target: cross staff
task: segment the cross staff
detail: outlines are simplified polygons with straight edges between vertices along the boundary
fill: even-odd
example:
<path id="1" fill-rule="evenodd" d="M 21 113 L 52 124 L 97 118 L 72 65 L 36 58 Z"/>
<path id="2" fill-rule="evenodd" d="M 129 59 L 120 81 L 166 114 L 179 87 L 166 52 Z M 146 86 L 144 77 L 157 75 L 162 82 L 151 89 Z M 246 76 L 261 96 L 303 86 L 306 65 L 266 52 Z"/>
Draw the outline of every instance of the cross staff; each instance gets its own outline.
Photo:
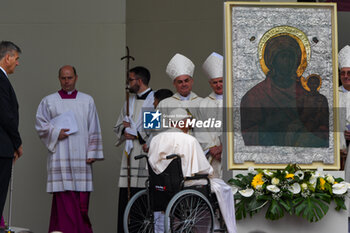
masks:
<path id="1" fill-rule="evenodd" d="M 120 59 L 122 60 L 126 59 L 127 63 L 126 64 L 126 89 L 125 87 L 126 93 L 126 115 L 129 116 L 129 89 L 128 85 L 129 71 L 129 67 L 130 59 L 135 60 L 135 58 L 129 55 L 129 49 L 127 45 L 126 48 L 126 56 L 124 56 Z M 131 174 L 130 161 L 130 157 L 125 150 L 125 153 L 127 157 L 127 182 L 128 186 L 127 190 L 128 194 L 128 200 L 130 200 L 131 194 L 130 190 L 131 182 Z"/>

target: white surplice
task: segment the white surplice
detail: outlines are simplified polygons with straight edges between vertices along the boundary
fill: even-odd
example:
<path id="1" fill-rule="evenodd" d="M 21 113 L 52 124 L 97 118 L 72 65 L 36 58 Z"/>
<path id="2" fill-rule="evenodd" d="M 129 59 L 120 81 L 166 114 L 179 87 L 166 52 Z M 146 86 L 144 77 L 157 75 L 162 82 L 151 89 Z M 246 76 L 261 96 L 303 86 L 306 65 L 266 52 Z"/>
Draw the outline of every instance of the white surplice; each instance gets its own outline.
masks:
<path id="1" fill-rule="evenodd" d="M 346 149 L 346 142 L 344 134 L 345 129 L 346 130 L 350 130 L 345 127 L 348 125 L 350 126 L 350 92 L 346 90 L 343 86 L 340 86 L 339 89 L 339 119 L 340 149 Z M 348 158 L 346 159 L 345 168 L 345 180 L 350 183 L 350 159 Z M 350 151 L 348 147 L 348 157 Z"/>
<path id="2" fill-rule="evenodd" d="M 200 106 L 198 110 L 198 118 L 204 121 L 210 119 L 210 118 L 221 121 L 222 126 L 220 129 L 210 128 L 204 128 L 200 130 L 195 131 L 195 135 L 194 135 L 201 145 L 204 152 L 208 153 L 209 149 L 216 146 L 220 146 L 222 144 L 223 114 L 223 100 L 218 98 L 216 94 L 213 91 L 209 96 L 205 98 L 200 102 Z M 209 161 L 214 170 L 213 176 L 217 178 L 222 178 L 222 170 L 221 161 L 214 158 L 210 155 L 208 158 Z"/>
<path id="3" fill-rule="evenodd" d="M 166 159 L 166 156 L 172 154 L 178 154 L 181 158 L 182 169 L 184 177 L 190 177 L 197 173 L 202 174 L 208 174 L 212 175 L 213 169 L 206 158 L 200 145 L 196 139 L 192 136 L 184 133 L 178 129 L 172 128 L 153 137 L 150 146 L 149 153 L 148 153 L 150 165 L 155 173 L 158 174 L 164 171 L 171 161 L 171 160 Z M 211 184 L 211 191 L 216 193 L 221 212 L 225 221 L 229 233 L 236 232 L 236 225 L 234 204 L 232 191 L 230 186 L 220 179 L 216 178 L 210 178 Z"/>
<path id="4" fill-rule="evenodd" d="M 152 90 L 147 96 L 145 100 L 143 99 L 137 99 L 135 94 L 130 95 L 129 100 L 129 116 L 135 124 L 135 128 L 137 132 L 145 142 L 148 139 L 150 132 L 145 131 L 142 126 L 143 121 L 143 117 L 142 110 L 154 110 L 153 102 L 154 98 L 154 93 Z M 142 146 L 137 138 L 131 141 L 132 144 L 131 149 L 129 154 L 130 158 L 131 177 L 130 182 L 130 187 L 141 188 L 145 187 L 145 182 L 148 177 L 148 172 L 146 168 L 146 164 L 145 160 L 135 160 L 134 157 L 141 154 L 145 154 L 142 149 Z M 124 104 L 114 129 L 117 139 L 116 146 L 120 146 L 125 142 L 127 143 L 123 134 L 124 130 L 123 121 L 125 120 L 126 112 L 126 104 Z M 120 171 L 119 184 L 119 188 L 124 188 L 128 187 L 127 174 L 127 157 L 124 151 L 122 155 L 122 162 Z"/>
<path id="5" fill-rule="evenodd" d="M 346 143 L 346 141 L 344 133 L 345 130 L 350 130 L 345 126 L 350 125 L 350 92 L 346 90 L 343 86 L 340 86 L 339 89 L 339 131 L 340 145 L 340 149 L 346 149 L 348 150 L 348 155 L 345 164 L 344 168 L 345 174 L 345 180 L 346 182 L 350 182 L 350 158 L 349 160 L 350 147 L 348 148 L 347 149 Z M 348 210 L 348 215 L 350 218 L 350 210 Z"/>
<path id="6" fill-rule="evenodd" d="M 163 115 L 170 115 L 171 111 L 177 108 L 182 108 L 187 109 L 190 113 L 192 115 L 197 118 L 198 112 L 197 113 L 198 109 L 200 103 L 203 98 L 202 98 L 198 96 L 193 92 L 191 92 L 187 97 L 183 97 L 178 93 L 176 93 L 172 96 L 160 101 L 157 107 Z"/>
<path id="7" fill-rule="evenodd" d="M 92 174 L 92 165 L 86 163 L 87 159 L 103 159 L 102 139 L 99 121 L 93 98 L 90 96 L 79 91 L 75 99 L 62 99 L 58 92 L 48 96 L 43 99 L 40 104 L 37 111 L 35 128 L 38 133 L 40 138 L 47 148 L 49 153 L 47 163 L 48 178 L 47 179 L 47 192 L 75 191 L 86 192 L 93 191 Z M 57 140 L 61 129 L 56 127 L 50 123 L 51 120 L 61 114 L 68 112 L 72 111 L 77 121 L 78 131 L 70 135 L 66 138 L 62 140 Z"/>

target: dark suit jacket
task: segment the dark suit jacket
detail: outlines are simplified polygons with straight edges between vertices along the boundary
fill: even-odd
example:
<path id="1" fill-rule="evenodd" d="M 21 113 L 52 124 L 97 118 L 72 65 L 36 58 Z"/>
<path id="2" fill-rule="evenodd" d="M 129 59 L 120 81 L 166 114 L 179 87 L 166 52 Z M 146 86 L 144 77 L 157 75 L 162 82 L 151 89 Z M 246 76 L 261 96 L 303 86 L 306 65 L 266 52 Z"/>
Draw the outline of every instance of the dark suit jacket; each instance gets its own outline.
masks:
<path id="1" fill-rule="evenodd" d="M 11 158 L 14 156 L 14 151 L 17 150 L 22 143 L 18 129 L 19 120 L 18 105 L 17 99 L 14 91 L 11 84 L 6 76 L 0 68 L 0 157 Z"/>

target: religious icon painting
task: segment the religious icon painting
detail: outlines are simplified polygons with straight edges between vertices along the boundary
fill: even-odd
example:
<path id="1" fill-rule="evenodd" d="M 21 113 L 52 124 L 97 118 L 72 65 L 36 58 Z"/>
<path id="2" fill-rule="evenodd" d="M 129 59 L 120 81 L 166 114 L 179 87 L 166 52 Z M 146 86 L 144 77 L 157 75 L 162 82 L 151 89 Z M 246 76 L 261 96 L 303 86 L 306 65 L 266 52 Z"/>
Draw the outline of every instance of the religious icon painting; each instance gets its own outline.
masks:
<path id="1" fill-rule="evenodd" d="M 266 168 L 281 168 L 290 163 L 296 163 L 305 168 L 315 168 L 321 166 L 325 169 L 339 169 L 339 163 L 338 96 L 337 42 L 336 21 L 336 5 L 332 3 L 315 4 L 311 3 L 265 3 L 225 2 L 226 84 L 225 99 L 227 108 L 226 115 L 226 135 L 228 163 L 231 169 L 244 169 L 249 167 Z"/>

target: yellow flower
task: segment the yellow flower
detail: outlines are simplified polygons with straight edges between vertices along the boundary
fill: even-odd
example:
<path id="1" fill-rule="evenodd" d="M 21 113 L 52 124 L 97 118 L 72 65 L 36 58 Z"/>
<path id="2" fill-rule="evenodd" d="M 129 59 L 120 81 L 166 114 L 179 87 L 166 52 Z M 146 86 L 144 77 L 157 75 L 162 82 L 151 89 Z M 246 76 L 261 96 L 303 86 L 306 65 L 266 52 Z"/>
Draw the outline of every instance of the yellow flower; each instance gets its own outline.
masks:
<path id="1" fill-rule="evenodd" d="M 289 178 L 295 179 L 294 178 L 294 174 L 288 174 L 284 177 L 288 179 Z"/>
<path id="2" fill-rule="evenodd" d="M 263 174 L 262 173 L 258 173 L 253 179 L 251 185 L 254 187 L 252 188 L 256 188 L 257 186 L 261 186 L 265 183 L 264 182 L 262 179 Z"/>
<path id="3" fill-rule="evenodd" d="M 320 184 L 321 190 L 324 190 L 326 188 L 324 186 L 326 182 L 323 178 L 320 178 Z"/>

